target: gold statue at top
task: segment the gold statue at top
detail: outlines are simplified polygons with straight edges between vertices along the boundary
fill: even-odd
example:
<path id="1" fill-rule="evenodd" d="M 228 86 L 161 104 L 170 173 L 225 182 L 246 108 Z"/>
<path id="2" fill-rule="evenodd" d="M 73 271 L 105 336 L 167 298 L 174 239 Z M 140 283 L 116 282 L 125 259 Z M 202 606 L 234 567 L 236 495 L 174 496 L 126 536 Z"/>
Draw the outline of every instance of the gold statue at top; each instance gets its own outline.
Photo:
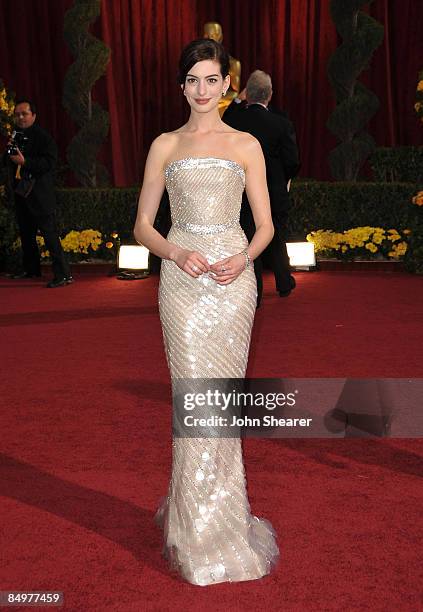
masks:
<path id="1" fill-rule="evenodd" d="M 230 68 L 229 72 L 230 76 L 230 85 L 225 95 L 219 103 L 219 111 L 221 117 L 226 109 L 237 96 L 240 90 L 241 65 L 240 61 L 230 56 Z M 217 42 L 222 43 L 223 39 L 222 26 L 216 22 L 209 22 L 204 25 L 204 30 L 203 37 L 206 38 L 215 40 Z"/>

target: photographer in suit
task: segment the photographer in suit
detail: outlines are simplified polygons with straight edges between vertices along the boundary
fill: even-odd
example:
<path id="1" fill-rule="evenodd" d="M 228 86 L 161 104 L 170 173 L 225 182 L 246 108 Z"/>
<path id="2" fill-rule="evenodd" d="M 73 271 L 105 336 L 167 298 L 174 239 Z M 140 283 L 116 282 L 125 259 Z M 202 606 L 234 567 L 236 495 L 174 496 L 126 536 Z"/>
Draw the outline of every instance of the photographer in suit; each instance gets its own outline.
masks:
<path id="1" fill-rule="evenodd" d="M 37 230 L 39 230 L 51 255 L 54 277 L 46 286 L 52 288 L 68 285 L 73 282 L 60 241 L 55 216 L 55 203 L 54 174 L 57 162 L 57 147 L 51 136 L 35 123 L 36 117 L 35 105 L 29 100 L 21 99 L 16 102 L 14 114 L 15 130 L 7 146 L 7 150 L 3 156 L 3 163 L 7 164 L 9 197 L 14 200 L 16 215 L 22 243 L 23 261 L 23 273 L 17 275 L 13 278 L 23 279 L 41 277 L 40 256 L 36 240 Z"/>
<path id="2" fill-rule="evenodd" d="M 273 224 L 275 229 L 274 237 L 264 252 L 268 254 L 274 274 L 276 287 L 280 297 L 287 297 L 295 287 L 295 280 L 292 276 L 286 247 L 288 210 L 290 205 L 288 190 L 289 181 L 297 174 L 300 166 L 294 126 L 285 113 L 269 110 L 268 105 L 272 96 L 272 84 L 270 76 L 262 71 L 256 70 L 250 75 L 246 87 L 246 103 L 242 100 L 243 94 L 233 101 L 224 114 L 222 120 L 235 129 L 248 132 L 258 139 L 262 147 L 266 165 L 267 183 L 269 192 Z M 240 223 L 250 241 L 255 230 L 253 216 L 247 199 L 244 192 Z M 257 305 L 260 304 L 263 289 L 262 276 L 262 256 L 254 261 L 258 293 Z"/>

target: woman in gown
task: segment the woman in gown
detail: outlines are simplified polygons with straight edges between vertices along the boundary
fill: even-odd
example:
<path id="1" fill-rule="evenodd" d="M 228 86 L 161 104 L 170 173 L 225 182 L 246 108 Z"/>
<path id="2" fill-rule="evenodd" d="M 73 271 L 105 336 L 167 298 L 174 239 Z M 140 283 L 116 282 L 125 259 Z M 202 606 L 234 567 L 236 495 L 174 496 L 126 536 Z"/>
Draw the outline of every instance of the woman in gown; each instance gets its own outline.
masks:
<path id="1" fill-rule="evenodd" d="M 229 86 L 229 56 L 218 42 L 200 39 L 191 43 L 181 52 L 179 82 L 191 110 L 188 122 L 176 131 L 161 135 L 153 142 L 147 159 L 134 233 L 136 239 L 162 259 L 159 293 L 159 308 L 167 360 L 173 384 L 178 380 L 240 378 L 245 378 L 257 294 L 255 276 L 251 264 L 271 240 L 273 233 L 263 154 L 259 142 L 249 134 L 236 131 L 222 122 L 218 110 L 218 102 Z M 193 584 L 202 585 L 257 579 L 269 573 L 279 554 L 274 531 L 270 523 L 251 514 L 247 493 L 240 437 L 189 438 L 174 436 L 172 446 L 172 473 L 167 496 L 162 501 L 156 515 L 156 521 L 164 530 L 164 554 L 184 578 Z M 155 230 L 153 224 L 164 188 L 169 192 L 172 226 L 166 240 Z M 256 223 L 256 233 L 249 244 L 239 224 L 241 199 L 245 187 Z"/>

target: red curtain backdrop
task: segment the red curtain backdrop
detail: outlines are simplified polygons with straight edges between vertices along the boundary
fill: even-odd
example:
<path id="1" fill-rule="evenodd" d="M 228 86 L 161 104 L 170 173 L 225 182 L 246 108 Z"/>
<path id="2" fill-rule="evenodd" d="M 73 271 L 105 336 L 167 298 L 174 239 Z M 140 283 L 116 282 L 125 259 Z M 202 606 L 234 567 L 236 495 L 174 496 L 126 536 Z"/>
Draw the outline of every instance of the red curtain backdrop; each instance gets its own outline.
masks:
<path id="1" fill-rule="evenodd" d="M 162 132 L 174 129 L 183 123 L 188 115 L 176 78 L 178 56 L 182 47 L 192 39 L 200 36 L 205 21 L 217 21 L 222 24 L 225 45 L 230 53 L 242 62 L 242 87 L 251 71 L 260 68 L 272 74 L 274 86 L 274 104 L 288 111 L 296 126 L 302 157 L 302 177 L 329 178 L 327 154 L 337 143 L 324 125 L 335 103 L 326 73 L 327 60 L 339 42 L 329 12 L 329 0 L 159 0 L 102 0 L 102 15 L 91 30 L 112 49 L 112 58 L 105 75 L 95 86 L 94 97 L 110 112 L 111 126 L 108 140 L 103 147 L 101 157 L 109 168 L 113 184 L 120 186 L 140 184 L 146 154 L 152 140 Z M 16 3 L 11 0 L 0 0 L 0 76 L 17 95 L 32 96 L 38 104 L 38 121 L 56 137 L 64 161 L 65 149 L 76 129 L 62 107 L 63 77 L 72 59 L 63 38 L 63 16 L 73 0 L 40 0 Z M 415 0 L 375 0 L 368 10 L 385 28 L 385 38 L 363 80 L 379 97 L 382 106 L 369 125 L 369 129 L 380 147 L 421 143 L 423 132 L 413 108 L 418 71 L 423 68 L 423 3 Z"/>

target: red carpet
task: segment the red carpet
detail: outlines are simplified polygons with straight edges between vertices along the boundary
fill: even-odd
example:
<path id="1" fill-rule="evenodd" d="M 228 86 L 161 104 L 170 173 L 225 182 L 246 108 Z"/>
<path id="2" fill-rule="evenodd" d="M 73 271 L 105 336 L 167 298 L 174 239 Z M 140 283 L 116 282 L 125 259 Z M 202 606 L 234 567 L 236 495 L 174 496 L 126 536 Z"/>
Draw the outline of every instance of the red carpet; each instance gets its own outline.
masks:
<path id="1" fill-rule="evenodd" d="M 159 499 L 166 491 L 170 467 L 170 389 L 156 304 L 157 277 L 134 283 L 98 276 L 81 275 L 73 286 L 47 291 L 40 282 L 0 280 L 2 357 L 1 476 L 1 540 L 0 590 L 63 590 L 66 611 L 214 610 L 359 611 L 421 610 L 423 448 L 420 440 L 246 440 L 244 446 L 252 512 L 270 519 L 278 533 L 282 559 L 275 573 L 259 581 L 203 587 L 190 586 L 169 573 L 161 554 L 161 533 L 152 520 Z M 405 274 L 320 272 L 297 274 L 297 288 L 287 300 L 275 296 L 271 276 L 266 277 L 264 305 L 257 312 L 249 371 L 250 377 L 423 377 L 423 279 Z"/>

